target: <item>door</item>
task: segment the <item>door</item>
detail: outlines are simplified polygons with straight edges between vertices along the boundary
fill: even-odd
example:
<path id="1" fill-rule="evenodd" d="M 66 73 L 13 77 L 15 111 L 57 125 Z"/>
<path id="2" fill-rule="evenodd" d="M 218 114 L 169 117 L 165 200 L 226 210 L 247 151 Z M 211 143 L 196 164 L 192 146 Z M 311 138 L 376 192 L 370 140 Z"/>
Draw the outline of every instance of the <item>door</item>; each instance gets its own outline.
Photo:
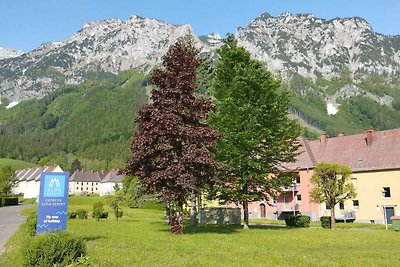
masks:
<path id="1" fill-rule="evenodd" d="M 392 224 L 392 222 L 390 218 L 393 216 L 394 216 L 394 207 L 385 207 L 386 218 L 387 224 Z"/>
<path id="2" fill-rule="evenodd" d="M 265 218 L 266 216 L 266 208 L 265 204 L 261 203 L 260 206 L 260 216 L 261 218 Z"/>

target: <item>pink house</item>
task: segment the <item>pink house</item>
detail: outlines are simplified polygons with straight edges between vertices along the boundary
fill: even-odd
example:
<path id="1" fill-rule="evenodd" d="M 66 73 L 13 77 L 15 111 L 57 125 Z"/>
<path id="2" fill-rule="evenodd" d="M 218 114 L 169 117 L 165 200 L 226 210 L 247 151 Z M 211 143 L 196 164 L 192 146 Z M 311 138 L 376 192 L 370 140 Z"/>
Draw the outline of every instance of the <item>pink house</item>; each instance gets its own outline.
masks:
<path id="1" fill-rule="evenodd" d="M 271 196 L 269 201 L 253 202 L 249 205 L 249 217 L 252 218 L 283 219 L 288 215 L 293 214 L 301 214 L 310 216 L 312 220 L 318 220 L 321 215 L 319 211 L 319 205 L 310 201 L 310 193 L 312 186 L 310 179 L 313 174 L 312 170 L 316 164 L 316 161 L 306 139 L 301 138 L 302 147 L 300 149 L 300 154 L 298 157 L 296 162 L 287 164 L 284 167 L 289 171 L 293 171 L 298 173 L 297 179 L 293 183 L 291 186 L 284 188 L 282 192 L 276 196 Z"/>

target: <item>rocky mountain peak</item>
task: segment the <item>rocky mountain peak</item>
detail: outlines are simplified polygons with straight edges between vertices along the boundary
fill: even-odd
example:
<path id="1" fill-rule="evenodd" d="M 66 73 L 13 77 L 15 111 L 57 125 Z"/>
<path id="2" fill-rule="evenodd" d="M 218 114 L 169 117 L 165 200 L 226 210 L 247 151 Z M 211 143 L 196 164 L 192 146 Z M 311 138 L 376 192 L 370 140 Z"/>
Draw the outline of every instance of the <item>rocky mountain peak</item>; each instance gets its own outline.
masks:
<path id="1" fill-rule="evenodd" d="M 13 58 L 21 55 L 23 52 L 19 50 L 7 48 L 0 47 L 0 60 L 3 59 L 9 58 Z"/>

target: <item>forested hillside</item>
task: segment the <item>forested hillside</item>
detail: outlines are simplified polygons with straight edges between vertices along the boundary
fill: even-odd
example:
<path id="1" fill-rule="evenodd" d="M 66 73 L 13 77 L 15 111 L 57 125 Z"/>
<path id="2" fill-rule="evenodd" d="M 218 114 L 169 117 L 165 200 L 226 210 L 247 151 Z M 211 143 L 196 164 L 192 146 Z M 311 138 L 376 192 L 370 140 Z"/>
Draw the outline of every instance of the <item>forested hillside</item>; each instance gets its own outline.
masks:
<path id="1" fill-rule="evenodd" d="M 41 164 L 52 163 L 57 163 L 67 170 L 77 157 L 83 166 L 90 169 L 96 169 L 120 167 L 129 153 L 129 141 L 135 128 L 135 119 L 138 111 L 148 100 L 149 89 L 145 75 L 132 71 L 126 71 L 115 77 L 105 79 L 87 80 L 83 86 L 66 86 L 40 100 L 32 100 L 24 101 L 10 109 L 5 109 L 5 102 L 0 107 L 0 157 L 19 159 Z"/>
<path id="2" fill-rule="evenodd" d="M 129 145 L 135 126 L 135 119 L 140 108 L 148 102 L 151 89 L 144 74 L 132 70 L 123 72 L 117 76 L 101 73 L 95 74 L 82 85 L 64 87 L 39 100 L 27 100 L 10 109 L 6 109 L 6 100 L 0 106 L 0 157 L 18 159 L 40 164 L 55 163 L 68 170 L 77 158 L 82 167 L 88 169 L 105 169 L 122 167 L 129 153 Z M 329 136 L 335 136 L 341 133 L 348 135 L 362 132 L 370 127 L 380 130 L 400 127 L 400 83 L 376 74 L 354 82 L 348 71 L 344 70 L 340 75 L 330 80 L 319 78 L 314 81 L 300 76 L 293 76 L 288 83 L 282 83 L 282 88 L 292 93 L 291 112 L 313 128 L 306 126 L 302 134 L 313 139 L 319 137 L 315 129 L 327 132 Z M 198 93 L 205 95 L 212 93 L 212 65 L 206 64 L 199 69 L 198 83 L 199 87 Z M 327 107 L 330 102 L 338 112 L 333 115 L 328 115 Z"/>

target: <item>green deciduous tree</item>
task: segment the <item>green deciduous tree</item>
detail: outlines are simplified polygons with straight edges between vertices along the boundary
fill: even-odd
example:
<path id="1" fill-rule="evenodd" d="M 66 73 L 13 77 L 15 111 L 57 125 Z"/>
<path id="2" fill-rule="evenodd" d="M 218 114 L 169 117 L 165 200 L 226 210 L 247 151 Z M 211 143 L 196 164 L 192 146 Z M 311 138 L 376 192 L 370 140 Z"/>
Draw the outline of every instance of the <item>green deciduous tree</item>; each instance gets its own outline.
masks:
<path id="1" fill-rule="evenodd" d="M 16 182 L 14 178 L 14 170 L 10 167 L 12 166 L 2 166 L 4 167 L 0 167 L 0 195 L 2 194 L 6 194 L 11 193 L 11 191 Z"/>
<path id="2" fill-rule="evenodd" d="M 240 202 L 243 206 L 244 212 L 245 227 L 248 227 L 248 202 L 268 198 L 268 193 L 290 183 L 290 175 L 277 175 L 282 163 L 294 161 L 298 147 L 296 139 L 300 133 L 300 128 L 297 122 L 288 118 L 289 98 L 288 93 L 280 88 L 280 83 L 265 68 L 263 64 L 250 58 L 250 53 L 237 45 L 237 42 L 231 34 L 225 41 L 224 45 L 218 50 L 219 60 L 216 68 L 213 90 L 217 110 L 211 115 L 210 122 L 214 129 L 224 135 L 217 145 L 216 159 L 223 164 L 226 169 L 224 187 L 218 188 L 219 198 L 228 201 Z M 276 174 L 273 178 L 267 178 L 272 172 Z"/>
<path id="3" fill-rule="evenodd" d="M 137 119 L 138 128 L 134 135 L 131 147 L 132 155 L 127 162 L 123 172 L 128 175 L 138 177 L 145 193 L 156 194 L 164 201 L 175 205 L 174 211 L 176 212 L 171 230 L 176 233 L 182 233 L 182 207 L 192 192 L 204 187 L 207 183 L 213 183 L 215 164 L 208 151 L 214 147 L 216 138 L 212 128 L 204 123 L 208 113 L 213 108 L 210 100 L 194 97 L 196 72 L 199 62 L 192 47 L 177 43 L 172 46 L 163 59 L 163 66 L 153 72 L 150 79 L 157 87 L 152 93 L 152 103 L 142 109 Z"/>
<path id="4" fill-rule="evenodd" d="M 346 166 L 333 163 L 319 163 L 315 168 L 311 181 L 315 186 L 310 193 L 311 199 L 317 203 L 326 203 L 330 205 L 331 217 L 331 229 L 334 230 L 336 229 L 335 215 L 335 205 L 345 200 L 356 197 L 354 186 L 350 181 L 351 176 L 352 172 L 350 168 Z"/>

